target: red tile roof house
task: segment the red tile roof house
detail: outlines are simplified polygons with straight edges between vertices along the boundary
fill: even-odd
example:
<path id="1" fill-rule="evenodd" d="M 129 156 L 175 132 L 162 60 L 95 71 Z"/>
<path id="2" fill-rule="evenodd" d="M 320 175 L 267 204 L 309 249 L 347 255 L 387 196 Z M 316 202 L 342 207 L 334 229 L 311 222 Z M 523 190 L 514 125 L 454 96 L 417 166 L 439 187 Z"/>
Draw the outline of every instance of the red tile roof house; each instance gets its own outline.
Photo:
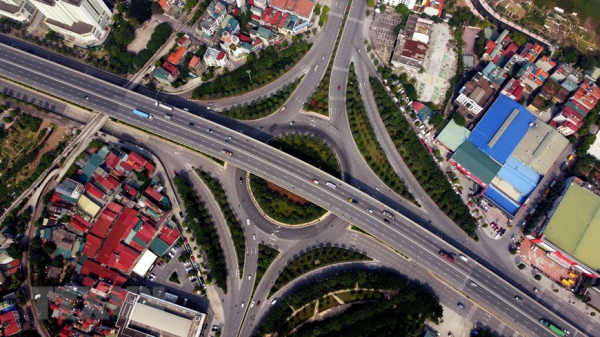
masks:
<path id="1" fill-rule="evenodd" d="M 3 329 L 2 334 L 4 336 L 12 336 L 20 332 L 21 332 L 22 328 L 19 316 L 18 311 L 14 310 L 15 311 L 10 311 L 4 314 L 0 315 L 0 321 Z"/>
<path id="2" fill-rule="evenodd" d="M 126 162 L 132 166 L 134 170 L 139 171 L 141 171 L 145 166 L 148 162 L 145 158 L 142 157 L 138 154 L 136 152 L 132 151 L 129 155 L 126 161 Z"/>

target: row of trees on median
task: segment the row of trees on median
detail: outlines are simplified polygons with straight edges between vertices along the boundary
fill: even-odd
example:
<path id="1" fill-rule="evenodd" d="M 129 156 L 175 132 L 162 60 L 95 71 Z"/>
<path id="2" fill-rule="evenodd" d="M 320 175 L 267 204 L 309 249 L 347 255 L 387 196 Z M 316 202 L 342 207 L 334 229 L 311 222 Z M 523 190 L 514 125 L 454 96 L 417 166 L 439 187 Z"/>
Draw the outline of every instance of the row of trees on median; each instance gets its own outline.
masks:
<path id="1" fill-rule="evenodd" d="M 236 253 L 240 276 L 242 275 L 244 267 L 245 255 L 245 240 L 243 228 L 238 219 L 235 215 L 230 205 L 225 192 L 219 181 L 207 173 L 201 170 L 196 168 L 195 172 L 203 181 L 211 191 L 211 193 L 219 205 L 230 232 Z"/>
<path id="2" fill-rule="evenodd" d="M 378 110 L 390 136 L 393 140 L 398 151 L 408 167 L 421 186 L 436 203 L 442 211 L 470 236 L 477 240 L 478 238 L 476 234 L 477 225 L 474 218 L 469 214 L 469 210 L 452 188 L 445 176 L 421 142 L 394 102 L 387 93 L 383 85 L 375 78 L 371 77 L 370 81 L 377 105 Z"/>
<path id="3" fill-rule="evenodd" d="M 244 104 L 244 105 L 226 110 L 220 113 L 228 117 L 241 120 L 256 120 L 267 116 L 275 112 L 281 108 L 296 88 L 302 79 L 302 77 L 288 84 L 274 94 L 257 100 L 249 104 Z"/>
<path id="4" fill-rule="evenodd" d="M 195 241 L 199 245 L 206 255 L 209 268 L 217 286 L 223 289 L 225 294 L 227 291 L 227 269 L 223 250 L 220 243 L 218 234 L 210 216 L 204 205 L 191 187 L 187 179 L 177 175 L 173 180 L 174 184 L 186 210 L 186 215 L 189 221 L 188 225 L 194 235 Z"/>
<path id="5" fill-rule="evenodd" d="M 350 128 L 356 145 L 369 166 L 380 179 L 395 192 L 411 202 L 416 203 L 416 201 L 393 168 L 382 148 L 376 136 L 367 114 L 360 92 L 358 82 L 354 68 L 353 62 L 350 67 L 348 81 L 346 106 Z"/>
<path id="6" fill-rule="evenodd" d="M 257 56 L 253 54 L 247 55 L 247 63 L 232 71 L 224 74 L 209 82 L 203 84 L 195 89 L 192 95 L 193 99 L 203 99 L 227 97 L 242 94 L 269 83 L 277 78 L 293 67 L 311 48 L 313 45 L 305 42 L 293 43 L 287 48 L 278 51 L 275 47 L 270 46 L 265 49 L 260 51 Z"/>

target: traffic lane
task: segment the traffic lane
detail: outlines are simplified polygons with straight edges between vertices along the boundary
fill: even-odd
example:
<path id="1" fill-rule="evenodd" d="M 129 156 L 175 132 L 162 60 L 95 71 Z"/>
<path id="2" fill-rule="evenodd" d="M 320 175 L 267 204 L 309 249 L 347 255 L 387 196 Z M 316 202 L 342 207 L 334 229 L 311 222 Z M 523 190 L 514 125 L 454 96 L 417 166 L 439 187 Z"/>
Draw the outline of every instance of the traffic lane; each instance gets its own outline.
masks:
<path id="1" fill-rule="evenodd" d="M 91 66 L 62 55 L 47 50 L 36 45 L 30 44 L 22 40 L 18 39 L 2 34 L 0 34 L 0 47 L 0 57 L 15 56 L 15 54 L 11 52 L 16 48 L 28 53 L 48 60 L 83 73 L 85 73 L 118 86 L 122 86 L 127 83 L 127 79 Z"/>
<path id="2" fill-rule="evenodd" d="M 344 216 L 344 214 L 341 215 Z"/>

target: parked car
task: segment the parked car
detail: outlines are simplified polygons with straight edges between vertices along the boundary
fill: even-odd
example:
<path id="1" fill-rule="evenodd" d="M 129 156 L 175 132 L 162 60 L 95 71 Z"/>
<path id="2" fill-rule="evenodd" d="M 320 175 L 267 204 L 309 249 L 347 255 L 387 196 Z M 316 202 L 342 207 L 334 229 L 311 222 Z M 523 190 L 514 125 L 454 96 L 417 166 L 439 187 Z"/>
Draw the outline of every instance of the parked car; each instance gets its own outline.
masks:
<path id="1" fill-rule="evenodd" d="M 462 303 L 458 302 L 460 303 L 457 303 L 457 307 L 462 310 L 466 308 L 465 307 Z"/>

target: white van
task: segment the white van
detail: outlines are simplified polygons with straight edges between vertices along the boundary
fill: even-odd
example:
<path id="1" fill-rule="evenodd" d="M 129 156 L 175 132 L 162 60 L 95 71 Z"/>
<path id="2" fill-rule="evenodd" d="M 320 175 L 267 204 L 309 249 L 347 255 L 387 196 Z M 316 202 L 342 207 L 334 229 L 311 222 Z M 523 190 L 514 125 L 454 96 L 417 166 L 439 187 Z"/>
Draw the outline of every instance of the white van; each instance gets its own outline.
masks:
<path id="1" fill-rule="evenodd" d="M 329 181 L 327 181 L 326 184 L 328 186 L 335 189 L 337 187 L 336 184 L 333 183 Z"/>
<path id="2" fill-rule="evenodd" d="M 468 258 L 465 256 L 461 254 L 460 253 L 459 258 L 465 262 L 468 262 Z"/>

